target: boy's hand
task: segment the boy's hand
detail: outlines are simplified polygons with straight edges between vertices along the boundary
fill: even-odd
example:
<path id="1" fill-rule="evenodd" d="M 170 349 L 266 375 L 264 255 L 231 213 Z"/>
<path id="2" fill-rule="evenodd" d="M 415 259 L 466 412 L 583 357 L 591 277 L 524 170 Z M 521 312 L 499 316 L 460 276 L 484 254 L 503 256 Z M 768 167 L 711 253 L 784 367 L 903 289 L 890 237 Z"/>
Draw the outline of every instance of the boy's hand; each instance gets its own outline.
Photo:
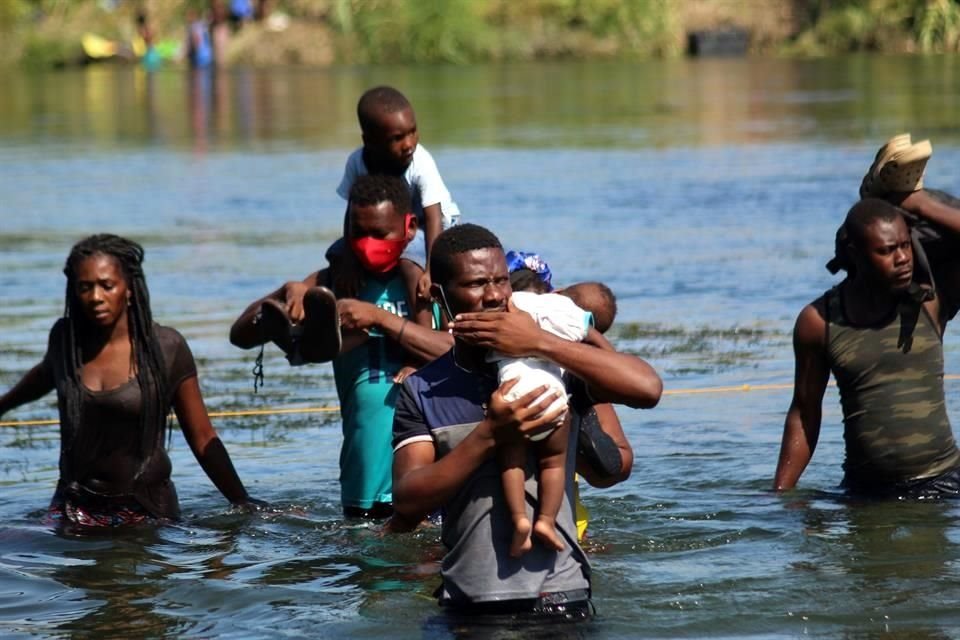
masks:
<path id="1" fill-rule="evenodd" d="M 300 323 L 304 319 L 303 300 L 305 294 L 309 287 L 305 283 L 297 281 L 289 281 L 284 286 L 284 300 L 291 322 L 296 323 Z"/>
<path id="2" fill-rule="evenodd" d="M 397 384 L 401 384 L 408 377 L 412 374 L 416 372 L 416 367 L 410 365 L 406 365 L 399 370 L 397 374 L 393 378 L 393 382 Z"/>
<path id="3" fill-rule="evenodd" d="M 335 262 L 330 264 L 333 288 L 337 298 L 356 298 L 363 285 L 363 274 L 361 266 L 352 251 L 348 250 Z"/>
<path id="4" fill-rule="evenodd" d="M 431 297 L 430 293 L 431 279 L 428 271 L 424 271 L 419 280 L 417 286 L 417 296 L 420 300 L 429 301 Z"/>

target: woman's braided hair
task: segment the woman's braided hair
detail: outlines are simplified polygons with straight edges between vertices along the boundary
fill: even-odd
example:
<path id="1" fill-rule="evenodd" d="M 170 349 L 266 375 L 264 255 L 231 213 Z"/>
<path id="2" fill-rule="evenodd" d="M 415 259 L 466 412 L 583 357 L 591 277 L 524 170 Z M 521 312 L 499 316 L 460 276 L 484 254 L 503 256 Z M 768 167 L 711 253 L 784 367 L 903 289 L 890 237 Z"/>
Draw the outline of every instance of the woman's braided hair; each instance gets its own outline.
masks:
<path id="1" fill-rule="evenodd" d="M 109 256 L 116 261 L 125 280 L 130 294 L 128 311 L 129 333 L 131 344 L 131 363 L 141 394 L 140 421 L 141 425 L 139 477 L 150 457 L 163 442 L 169 399 L 163 354 L 154 326 L 150 305 L 149 294 L 142 266 L 144 251 L 138 243 L 112 234 L 99 234 L 85 238 L 73 246 L 63 270 L 66 277 L 65 330 L 62 335 L 63 378 L 57 381 L 57 388 L 61 401 L 61 432 L 65 451 L 72 451 L 75 444 L 82 443 L 85 451 L 75 453 L 90 456 L 97 450 L 98 438 L 95 433 L 86 433 L 80 439 L 82 384 L 80 374 L 82 363 L 82 336 L 91 329 L 81 307 L 76 288 L 76 273 L 81 262 L 96 255 Z"/>

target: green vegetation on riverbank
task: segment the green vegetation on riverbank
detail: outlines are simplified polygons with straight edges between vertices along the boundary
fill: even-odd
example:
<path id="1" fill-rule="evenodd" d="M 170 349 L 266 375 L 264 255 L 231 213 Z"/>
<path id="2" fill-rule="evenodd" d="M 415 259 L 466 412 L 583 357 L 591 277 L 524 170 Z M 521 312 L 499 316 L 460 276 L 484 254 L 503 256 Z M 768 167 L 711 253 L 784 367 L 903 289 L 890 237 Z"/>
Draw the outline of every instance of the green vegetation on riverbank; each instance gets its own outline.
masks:
<path id="1" fill-rule="evenodd" d="M 892 53 L 943 53 L 960 51 L 960 4 L 955 0 L 818 0 L 808 2 L 808 26 L 784 47 L 788 53 L 818 55 L 856 51 L 876 51 Z"/>
<path id="2" fill-rule="evenodd" d="M 251 24 L 233 39 L 228 54 L 229 62 L 261 65 L 296 64 L 447 62 L 572 58 L 677 56 L 685 51 L 687 32 L 735 26 L 749 31 L 752 51 L 793 55 L 824 55 L 855 51 L 906 52 L 953 52 L 960 49 L 960 3 L 953 0 L 522 0 L 276 0 L 270 3 L 275 14 L 290 18 L 279 25 Z M 80 39 L 85 32 L 128 43 L 134 34 L 134 13 L 143 6 L 159 39 L 177 42 L 182 39 L 184 13 L 189 5 L 203 9 L 210 3 L 199 0 L 0 0 L 0 62 L 46 67 L 82 62 Z"/>

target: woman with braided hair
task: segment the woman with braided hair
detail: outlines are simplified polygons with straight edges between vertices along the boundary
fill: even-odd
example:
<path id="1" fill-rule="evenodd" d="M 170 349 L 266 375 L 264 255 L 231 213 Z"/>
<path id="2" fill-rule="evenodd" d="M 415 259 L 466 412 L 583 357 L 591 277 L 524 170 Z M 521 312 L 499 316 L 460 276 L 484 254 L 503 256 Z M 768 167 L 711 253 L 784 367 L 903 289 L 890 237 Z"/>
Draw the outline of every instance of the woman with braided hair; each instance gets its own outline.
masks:
<path id="1" fill-rule="evenodd" d="M 249 497 L 208 417 L 199 388 L 195 363 L 185 339 L 174 329 L 154 324 L 142 265 L 143 250 L 139 244 L 111 234 L 89 236 L 74 246 L 63 269 L 67 278 L 65 312 L 50 331 L 46 357 L 0 398 L 0 415 L 57 389 L 61 433 L 60 478 L 49 510 L 54 519 L 83 526 L 116 526 L 156 519 L 177 519 L 180 513 L 176 492 L 170 477 L 172 465 L 165 449 L 169 409 L 173 407 L 187 442 L 207 475 L 232 504 L 249 508 L 261 503 Z"/>

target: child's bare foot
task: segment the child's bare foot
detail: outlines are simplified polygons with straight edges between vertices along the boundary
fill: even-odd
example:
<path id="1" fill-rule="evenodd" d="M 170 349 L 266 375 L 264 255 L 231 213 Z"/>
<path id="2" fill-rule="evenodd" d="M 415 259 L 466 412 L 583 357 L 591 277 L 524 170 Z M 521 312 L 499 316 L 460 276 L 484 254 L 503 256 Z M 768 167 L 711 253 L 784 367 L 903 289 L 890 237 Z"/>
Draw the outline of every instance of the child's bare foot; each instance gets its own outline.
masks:
<path id="1" fill-rule="evenodd" d="M 519 557 L 528 551 L 532 549 L 531 530 L 531 524 L 529 518 L 523 517 L 514 520 L 514 532 L 510 550 L 511 557 Z"/>
<path id="2" fill-rule="evenodd" d="M 554 522 L 546 518 L 538 517 L 533 528 L 533 534 L 549 548 L 559 551 L 564 550 L 564 544 L 562 539 L 556 530 Z"/>

